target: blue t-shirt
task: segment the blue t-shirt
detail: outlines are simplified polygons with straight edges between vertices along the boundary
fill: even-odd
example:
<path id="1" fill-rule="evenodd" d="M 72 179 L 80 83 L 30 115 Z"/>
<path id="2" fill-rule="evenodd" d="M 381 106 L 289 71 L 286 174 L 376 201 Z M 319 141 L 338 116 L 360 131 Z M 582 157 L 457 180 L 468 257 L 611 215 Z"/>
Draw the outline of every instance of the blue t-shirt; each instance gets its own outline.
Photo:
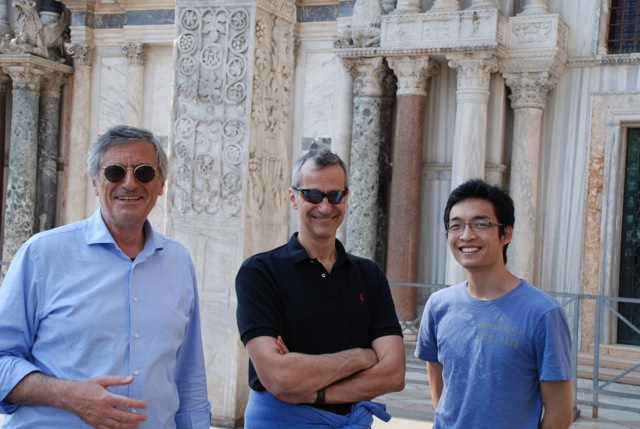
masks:
<path id="1" fill-rule="evenodd" d="M 434 429 L 462 429 L 486 427 L 494 429 L 537 428 L 541 417 L 542 409 L 540 380 L 571 380 L 571 339 L 567 320 L 563 308 L 553 297 L 522 280 L 516 288 L 495 300 L 478 300 L 469 295 L 466 282 L 435 292 L 427 301 L 418 336 L 415 356 L 423 360 L 442 363 L 444 387 L 435 415 Z"/>

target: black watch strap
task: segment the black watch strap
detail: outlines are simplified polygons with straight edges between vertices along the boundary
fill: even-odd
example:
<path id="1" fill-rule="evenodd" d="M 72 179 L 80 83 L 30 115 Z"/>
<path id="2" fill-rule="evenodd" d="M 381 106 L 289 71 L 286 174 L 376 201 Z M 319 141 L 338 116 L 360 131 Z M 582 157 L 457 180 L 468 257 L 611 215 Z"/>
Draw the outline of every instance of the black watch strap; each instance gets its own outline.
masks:
<path id="1" fill-rule="evenodd" d="M 326 389 L 322 388 L 321 389 L 317 391 L 317 395 L 316 400 L 313 405 L 316 406 L 321 406 L 325 405 L 325 390 Z"/>

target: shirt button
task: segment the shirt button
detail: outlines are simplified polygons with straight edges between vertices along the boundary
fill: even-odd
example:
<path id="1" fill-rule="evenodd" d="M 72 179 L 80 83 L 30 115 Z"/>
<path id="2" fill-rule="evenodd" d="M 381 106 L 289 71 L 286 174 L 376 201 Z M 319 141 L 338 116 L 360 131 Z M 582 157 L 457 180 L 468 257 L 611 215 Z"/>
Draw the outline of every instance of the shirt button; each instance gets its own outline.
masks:
<path id="1" fill-rule="evenodd" d="M 137 333 L 134 333 L 134 338 L 139 338 L 140 334 L 139 336 L 139 333 L 135 332 Z"/>
<path id="2" fill-rule="evenodd" d="M 140 375 L 139 374 L 139 370 L 136 370 L 132 373 L 136 376 Z"/>
<path id="3" fill-rule="evenodd" d="M 324 272 L 322 275 L 322 278 L 326 278 L 326 274 Z"/>
<path id="4" fill-rule="evenodd" d="M 133 297 L 133 301 L 136 302 L 138 302 L 138 297 Z"/>

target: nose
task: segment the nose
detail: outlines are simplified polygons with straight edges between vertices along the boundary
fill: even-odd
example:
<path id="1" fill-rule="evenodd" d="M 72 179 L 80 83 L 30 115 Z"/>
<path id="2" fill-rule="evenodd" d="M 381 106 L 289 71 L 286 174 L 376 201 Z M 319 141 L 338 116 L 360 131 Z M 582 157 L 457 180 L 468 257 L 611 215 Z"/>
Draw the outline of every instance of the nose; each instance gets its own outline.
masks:
<path id="1" fill-rule="evenodd" d="M 130 189 L 137 187 L 138 185 L 137 179 L 135 177 L 134 171 L 132 168 L 128 168 L 127 167 L 125 176 L 121 183 L 125 188 Z"/>
<path id="2" fill-rule="evenodd" d="M 329 202 L 327 197 L 322 198 L 324 199 L 316 206 L 323 212 L 328 212 L 333 210 L 333 205 L 330 203 Z"/>
<path id="3" fill-rule="evenodd" d="M 475 235 L 475 233 L 472 229 L 470 224 L 466 223 L 463 225 L 463 229 L 460 235 L 460 238 L 464 240 Z"/>

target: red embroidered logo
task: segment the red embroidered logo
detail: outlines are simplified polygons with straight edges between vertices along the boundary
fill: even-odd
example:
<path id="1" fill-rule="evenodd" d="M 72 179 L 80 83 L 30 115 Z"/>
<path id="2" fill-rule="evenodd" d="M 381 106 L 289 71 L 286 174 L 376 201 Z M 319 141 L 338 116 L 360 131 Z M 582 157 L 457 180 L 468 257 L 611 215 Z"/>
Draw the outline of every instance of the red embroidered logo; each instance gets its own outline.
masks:
<path id="1" fill-rule="evenodd" d="M 365 297 L 363 293 L 361 292 L 359 296 L 360 301 L 363 302 L 365 301 Z"/>

